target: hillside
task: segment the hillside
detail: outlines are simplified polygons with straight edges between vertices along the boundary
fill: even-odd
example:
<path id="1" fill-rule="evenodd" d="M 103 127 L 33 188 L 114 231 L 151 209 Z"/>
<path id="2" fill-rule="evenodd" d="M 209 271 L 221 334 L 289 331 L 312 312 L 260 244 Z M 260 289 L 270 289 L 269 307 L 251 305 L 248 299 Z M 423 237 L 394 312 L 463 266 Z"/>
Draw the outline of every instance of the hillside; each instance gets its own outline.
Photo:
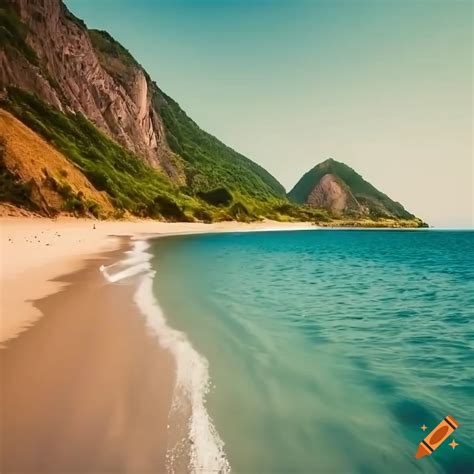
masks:
<path id="1" fill-rule="evenodd" d="M 327 159 L 307 172 L 303 176 L 288 194 L 289 198 L 296 203 L 305 204 L 312 207 L 325 209 L 335 215 L 340 217 L 380 219 L 393 219 L 416 220 L 415 216 L 404 209 L 401 204 L 392 200 L 365 180 L 351 168 L 343 163 L 331 159 Z"/>
<path id="2" fill-rule="evenodd" d="M 211 206 L 202 200 L 184 193 L 166 176 L 149 166 L 135 155 L 125 149 L 103 134 L 81 115 L 72 113 L 64 114 L 47 105 L 36 96 L 16 88 L 8 88 L 7 98 L 0 101 L 0 106 L 7 109 L 29 127 L 32 137 L 38 135 L 52 145 L 68 159 L 69 165 L 80 171 L 99 193 L 105 195 L 114 208 L 114 217 L 120 217 L 127 213 L 142 217 L 181 221 L 196 220 L 232 219 L 231 209 L 222 209 Z M 98 214 L 103 217 L 109 213 L 99 205 Z M 33 158 L 39 161 L 42 153 L 37 153 Z M 19 162 L 25 158 L 18 156 Z"/>
<path id="3" fill-rule="evenodd" d="M 16 205 L 52 216 L 62 211 L 86 213 L 97 216 L 100 211 L 104 217 L 112 215 L 113 208 L 106 194 L 96 190 L 87 178 L 62 155 L 36 134 L 7 112 L 0 108 L 0 201 L 9 201 Z"/>
<path id="4" fill-rule="evenodd" d="M 224 185 L 231 190 L 264 200 L 274 197 L 285 198 L 285 190 L 281 184 L 262 167 L 230 148 L 211 135 L 201 129 L 180 107 L 174 100 L 163 92 L 149 77 L 146 71 L 142 70 L 145 76 L 152 99 L 153 110 L 161 117 L 169 148 L 182 160 L 179 165 L 184 172 L 186 185 L 195 190 L 207 190 Z M 93 45 L 98 54 L 99 61 L 106 71 L 120 83 L 126 85 L 133 76 L 135 68 L 141 68 L 129 52 L 105 31 L 88 30 Z"/>
<path id="5" fill-rule="evenodd" d="M 149 165 L 160 171 L 188 193 L 205 192 L 223 186 L 235 196 L 251 205 L 253 200 L 264 201 L 285 200 L 285 190 L 278 181 L 260 166 L 230 148 L 201 129 L 186 114 L 175 101 L 163 93 L 126 49 L 104 31 L 88 30 L 85 24 L 74 16 L 60 0 L 37 2 L 30 0 L 7 0 L 0 9 L 2 51 L 0 55 L 0 87 L 15 87 L 31 92 L 60 112 L 81 114 L 112 139 Z"/>

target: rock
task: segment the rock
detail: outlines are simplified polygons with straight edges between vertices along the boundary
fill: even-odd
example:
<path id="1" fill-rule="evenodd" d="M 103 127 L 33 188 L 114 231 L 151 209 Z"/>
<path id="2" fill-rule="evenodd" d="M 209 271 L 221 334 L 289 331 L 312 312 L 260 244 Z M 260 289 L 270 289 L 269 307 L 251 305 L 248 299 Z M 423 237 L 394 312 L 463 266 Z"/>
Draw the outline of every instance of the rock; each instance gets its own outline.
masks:
<path id="1" fill-rule="evenodd" d="M 131 151 L 141 156 L 151 165 L 164 171 L 175 179 L 181 175 L 181 171 L 174 169 L 173 162 L 170 158 L 173 154 L 168 146 L 161 118 L 153 108 L 149 83 L 142 68 L 137 63 L 130 66 L 125 82 L 112 75 L 106 68 L 105 60 L 92 44 L 91 35 L 83 22 L 74 17 L 60 0 L 7 0 L 8 4 L 16 11 L 28 30 L 26 42 L 38 57 L 38 65 L 34 64 L 12 47 L 0 49 L 0 86 L 13 85 L 34 92 L 57 109 L 82 113 L 104 132 Z"/>

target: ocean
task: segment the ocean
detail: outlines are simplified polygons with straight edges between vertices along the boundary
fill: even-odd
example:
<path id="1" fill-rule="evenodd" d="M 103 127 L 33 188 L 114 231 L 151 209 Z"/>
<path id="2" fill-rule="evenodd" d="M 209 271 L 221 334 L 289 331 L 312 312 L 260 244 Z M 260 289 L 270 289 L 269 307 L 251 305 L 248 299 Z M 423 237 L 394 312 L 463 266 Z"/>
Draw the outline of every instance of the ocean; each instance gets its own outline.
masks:
<path id="1" fill-rule="evenodd" d="M 189 235 L 160 238 L 138 245 L 131 257 L 135 264 L 143 254 L 150 267 L 135 297 L 151 329 L 176 356 L 178 372 L 170 430 L 177 426 L 176 443 L 170 447 L 170 467 L 188 449 L 191 466 L 196 472 L 217 471 L 244 473 L 427 473 L 472 474 L 474 470 L 474 233 L 469 231 L 403 230 L 312 230 Z M 460 423 L 459 429 L 430 456 L 415 460 L 415 453 L 421 440 L 449 413 Z M 447 444 L 453 439 L 460 444 L 454 449 Z"/>

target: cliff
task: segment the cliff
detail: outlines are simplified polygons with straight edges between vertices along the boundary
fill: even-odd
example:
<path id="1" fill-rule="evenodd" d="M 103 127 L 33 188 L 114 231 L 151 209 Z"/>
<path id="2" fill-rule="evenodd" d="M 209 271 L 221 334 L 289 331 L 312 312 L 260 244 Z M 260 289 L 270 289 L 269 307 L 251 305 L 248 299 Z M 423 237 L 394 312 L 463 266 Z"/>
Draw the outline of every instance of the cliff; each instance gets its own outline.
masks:
<path id="1" fill-rule="evenodd" d="M 199 191 L 205 191 L 224 184 L 236 193 L 260 199 L 285 198 L 285 190 L 277 180 L 257 164 L 244 157 L 198 127 L 177 104 L 160 89 L 126 49 L 104 31 L 88 30 L 85 24 L 74 16 L 60 0 L 6 0 L 0 10 L 1 27 L 0 32 L 0 87 L 16 87 L 36 94 L 39 98 L 63 113 L 81 114 L 109 137 L 170 178 L 173 183 Z"/>
<path id="2" fill-rule="evenodd" d="M 152 106 L 152 97 L 145 72 L 137 63 L 130 61 L 127 65 L 127 72 L 120 81 L 111 74 L 111 69 L 104 67 L 99 58 L 104 59 L 104 54 L 98 55 L 85 24 L 73 16 L 60 0 L 7 0 L 3 15 L 5 22 L 4 47 L 0 53 L 0 84 L 16 86 L 35 93 L 62 112 L 69 111 L 80 112 L 99 128 L 128 149 L 143 157 L 151 165 L 161 169 L 178 180 L 181 175 L 180 168 L 167 144 L 163 122 Z M 120 64 L 120 58 L 116 58 L 115 63 Z"/>

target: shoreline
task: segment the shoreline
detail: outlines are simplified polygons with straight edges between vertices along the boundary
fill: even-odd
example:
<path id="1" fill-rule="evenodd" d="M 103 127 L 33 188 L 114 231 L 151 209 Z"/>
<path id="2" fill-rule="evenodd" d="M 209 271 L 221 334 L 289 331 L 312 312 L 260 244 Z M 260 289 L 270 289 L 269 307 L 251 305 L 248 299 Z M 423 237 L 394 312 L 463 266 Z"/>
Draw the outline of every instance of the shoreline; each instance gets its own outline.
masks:
<path id="1" fill-rule="evenodd" d="M 63 472 L 73 469 L 98 471 L 110 469 L 124 472 L 163 469 L 171 465 L 185 471 L 190 463 L 200 468 L 213 468 L 215 458 L 223 461 L 218 470 L 228 471 L 223 445 L 205 410 L 205 395 L 209 381 L 207 362 L 191 345 L 184 334 L 169 327 L 149 287 L 139 295 L 146 278 L 152 283 L 146 248 L 138 249 L 137 243 L 155 238 L 204 233 L 304 230 L 330 230 L 305 223 L 258 222 L 252 223 L 225 222 L 217 224 L 108 221 L 68 218 L 56 219 L 15 217 L 1 219 L 1 269 L 2 317 L 0 331 L 0 358 L 5 389 L 2 401 L 2 411 L 7 414 L 2 425 L 3 450 L 1 468 L 7 472 L 43 469 L 51 473 L 58 465 Z M 146 386 L 148 399 L 139 403 L 127 401 L 139 397 L 128 393 L 136 387 Z M 189 370 L 190 364 L 201 373 L 190 385 L 189 378 L 179 375 Z M 103 437 L 104 417 L 112 420 L 111 435 Z M 104 403 L 121 397 L 114 408 Z M 176 399 L 181 399 L 181 409 L 172 409 Z M 190 402 L 187 398 L 189 393 L 200 394 Z M 204 440 L 205 447 L 196 436 L 197 431 Z M 140 374 L 140 382 L 129 383 Z M 211 452 L 213 456 L 201 457 L 205 452 Z"/>
<path id="2" fill-rule="evenodd" d="M 122 259 L 128 244 L 122 240 L 119 249 L 85 261 L 84 267 L 57 279 L 65 286 L 59 291 L 34 302 L 35 307 L 45 315 L 19 337 L 7 341 L 0 353 L 0 365 L 2 373 L 2 437 L 1 472 L 152 472 L 165 467 L 166 461 L 169 416 L 176 373 L 176 365 L 172 354 L 155 340 L 134 301 L 137 279 L 133 277 L 110 285 L 98 270 L 101 265 L 113 264 Z"/>
<path id="3" fill-rule="evenodd" d="M 13 218 L 1 220 L 1 281 L 2 303 L 0 360 L 3 388 L 1 403 L 3 416 L 1 430 L 2 446 L 0 469 L 4 472 L 127 472 L 164 471 L 169 464 L 186 472 L 188 465 L 209 466 L 222 454 L 222 442 L 213 436 L 213 425 L 207 417 L 202 418 L 208 381 L 207 361 L 195 351 L 184 334 L 169 327 L 158 305 L 150 298 L 141 306 L 139 291 L 146 279 L 152 284 L 151 268 L 129 273 L 134 258 L 147 255 L 144 249 L 133 255 L 139 241 L 164 236 L 204 233 L 265 230 L 314 229 L 311 225 L 268 223 L 251 224 L 225 223 L 218 225 L 146 222 L 99 222 L 90 220 Z M 105 267 L 124 272 L 123 277 L 107 281 L 105 273 L 98 270 Z M 197 441 L 195 428 L 208 431 L 205 450 Z M 199 367 L 202 377 L 193 377 L 189 386 L 188 367 Z M 172 410 L 176 399 L 184 401 L 179 409 Z M 195 410 L 196 397 L 188 398 L 190 393 L 201 393 Z M 214 459 L 202 457 L 209 450 Z M 151 288 L 143 290 L 152 297 Z"/>
<path id="4" fill-rule="evenodd" d="M 224 445 L 206 409 L 206 397 L 211 383 L 208 360 L 194 348 L 187 334 L 169 325 L 168 320 L 153 291 L 153 287 L 157 270 L 150 265 L 154 255 L 150 250 L 151 244 L 146 240 L 135 240 L 124 258 L 108 266 L 101 266 L 100 269 L 108 283 L 118 284 L 122 281 L 127 281 L 136 275 L 136 289 L 133 300 L 144 321 L 148 334 L 165 350 L 173 357 L 175 378 L 172 390 L 172 401 L 168 425 L 166 471 L 171 472 L 229 472 L 230 468 L 224 450 Z M 158 272 L 158 278 L 167 277 Z"/>
<path id="5" fill-rule="evenodd" d="M 151 292 L 153 272 L 149 265 L 146 240 L 155 238 L 202 233 L 298 230 L 320 230 L 312 225 L 267 222 L 256 224 L 225 223 L 221 225 L 143 222 L 100 222 L 89 220 L 35 220 L 14 218 L 4 226 L 4 219 L 0 219 L 2 239 L 2 327 L 4 314 L 11 310 L 19 330 L 5 341 L 0 351 L 0 369 L 3 377 L 2 412 L 6 413 L 0 429 L 3 441 L 0 466 L 2 472 L 32 471 L 37 472 L 160 472 L 170 465 L 178 472 L 187 470 L 190 464 L 202 469 L 213 467 L 215 458 L 223 460 L 218 471 L 227 472 L 228 466 L 222 442 L 205 410 L 205 396 L 209 375 L 206 359 L 194 350 L 185 334 L 170 328 Z M 181 377 L 190 370 L 199 372 L 199 377 Z M 30 307 L 40 315 L 34 319 L 27 314 Z M 177 411 L 173 410 L 176 399 L 184 400 Z M 188 393 L 201 394 L 188 403 Z M 209 458 L 198 458 L 201 452 L 213 453 Z M 205 414 L 204 418 L 193 419 L 193 413 Z M 45 292 L 38 298 L 31 296 L 36 292 Z M 20 308 L 11 305 L 21 300 Z M 200 444 L 197 432 L 204 441 Z M 4 293 L 9 284 L 10 293 Z"/>
<path id="6" fill-rule="evenodd" d="M 185 335 L 168 327 L 158 305 L 149 300 L 147 308 L 140 304 L 138 291 L 147 277 L 151 285 L 150 268 L 130 273 L 130 267 L 136 264 L 126 258 L 140 258 L 140 251 L 133 255 L 133 243 L 152 238 L 199 233 L 294 229 L 315 229 L 311 225 L 270 223 L 175 224 L 151 222 L 102 222 L 74 219 L 10 218 L 1 220 L 1 281 L 2 303 L 0 360 L 3 388 L 1 407 L 4 415 L 1 428 L 2 448 L 0 469 L 4 472 L 103 472 L 109 470 L 128 472 L 164 470 L 169 463 L 185 472 L 189 464 L 209 465 L 210 459 L 203 459 L 201 453 L 205 451 L 187 430 L 193 424 L 209 432 L 207 448 L 219 458 L 221 453 L 220 439 L 212 439 L 212 425 L 207 418 L 193 419 L 193 413 L 205 413 L 204 400 L 208 380 L 207 363 L 192 347 Z M 201 368 L 198 386 L 189 386 L 189 378 L 181 376 L 189 361 Z M 201 391 L 198 409 L 186 402 L 187 394 Z M 124 273 L 122 277 L 107 281 L 101 267 Z M 181 397 L 185 409 L 172 410 L 172 402 Z M 170 429 L 169 416 L 174 420 Z"/>
<path id="7" fill-rule="evenodd" d="M 43 316 L 40 310 L 34 306 L 33 302 L 59 291 L 66 285 L 59 277 L 84 268 L 84 260 L 120 248 L 120 237 L 127 237 L 132 240 L 192 233 L 225 232 L 265 230 L 290 230 L 315 229 L 316 227 L 308 223 L 287 223 L 269 222 L 249 223 L 227 222 L 211 224 L 195 223 L 168 223 L 152 221 L 100 221 L 64 217 L 55 220 L 44 218 L 20 217 L 0 218 L 0 291 L 2 298 L 2 313 L 0 329 L 0 349 L 6 341 L 17 337 L 34 325 Z"/>
<path id="8" fill-rule="evenodd" d="M 208 380 L 207 361 L 195 351 L 184 334 L 169 327 L 158 305 L 147 296 L 144 306 L 140 305 L 142 282 L 152 283 L 150 268 L 127 274 L 135 263 L 134 258 L 146 255 L 146 249 L 133 253 L 139 241 L 157 237 L 199 233 L 315 229 L 311 225 L 270 223 L 174 224 L 151 222 L 99 222 L 90 220 L 11 218 L 1 220 L 1 285 L 2 301 L 0 361 L 3 387 L 1 402 L 2 413 L 0 471 L 5 472 L 127 472 L 164 471 L 169 465 L 185 472 L 189 465 L 209 466 L 223 457 L 221 440 L 216 437 L 204 406 Z M 126 274 L 112 281 L 98 269 L 110 267 Z M 202 377 L 183 377 L 191 367 L 199 367 Z M 204 433 L 205 447 L 201 445 L 197 432 Z M 185 402 L 173 408 L 177 399 Z"/>

